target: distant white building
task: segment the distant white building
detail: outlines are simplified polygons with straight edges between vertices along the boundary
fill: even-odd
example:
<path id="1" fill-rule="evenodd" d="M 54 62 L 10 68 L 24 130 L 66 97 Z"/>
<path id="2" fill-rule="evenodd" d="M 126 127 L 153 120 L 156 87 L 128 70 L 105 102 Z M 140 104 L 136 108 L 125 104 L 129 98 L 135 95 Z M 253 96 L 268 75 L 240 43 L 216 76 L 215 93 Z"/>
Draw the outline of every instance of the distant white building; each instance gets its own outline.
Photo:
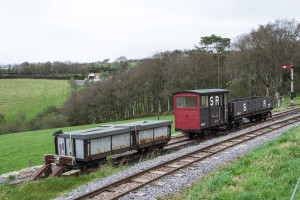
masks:
<path id="1" fill-rule="evenodd" d="M 92 73 L 88 75 L 88 80 L 91 81 L 101 81 L 101 75 L 103 74 L 98 73 L 94 73 L 96 74 Z"/>

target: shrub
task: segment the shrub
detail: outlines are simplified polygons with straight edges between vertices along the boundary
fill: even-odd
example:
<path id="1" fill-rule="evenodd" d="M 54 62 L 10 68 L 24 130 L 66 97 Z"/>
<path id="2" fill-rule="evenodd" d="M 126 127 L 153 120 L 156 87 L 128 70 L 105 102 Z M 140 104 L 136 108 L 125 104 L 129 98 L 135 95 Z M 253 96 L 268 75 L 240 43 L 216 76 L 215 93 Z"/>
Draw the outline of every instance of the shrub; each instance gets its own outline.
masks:
<path id="1" fill-rule="evenodd" d="M 229 91 L 230 89 L 230 99 L 241 98 L 251 96 L 251 94 L 249 94 L 249 87 L 250 89 L 249 80 L 246 78 L 238 78 L 240 79 L 235 79 L 228 82 L 226 87 Z"/>
<path id="2" fill-rule="evenodd" d="M 6 134 L 20 132 L 28 131 L 29 129 L 25 122 L 20 120 L 17 120 L 13 121 L 9 123 L 3 123 L 0 127 L 0 134 Z"/>
<path id="3" fill-rule="evenodd" d="M 0 113 L 0 124 L 2 124 L 6 122 L 5 120 L 5 116 L 4 115 Z"/>
<path id="4" fill-rule="evenodd" d="M 68 118 L 61 114 L 52 113 L 47 116 L 43 117 L 43 119 L 41 121 L 41 129 L 47 129 L 52 128 L 65 127 L 69 125 L 68 122 Z"/>
<path id="5" fill-rule="evenodd" d="M 37 114 L 36 117 L 33 118 L 30 122 L 31 129 L 36 130 L 41 129 L 42 125 L 42 119 L 47 116 L 51 114 L 57 114 L 59 113 L 59 109 L 55 106 L 49 106 L 42 111 L 42 112 Z"/>
<path id="6" fill-rule="evenodd" d="M 19 114 L 19 118 L 17 118 L 21 121 L 25 121 L 26 119 L 26 115 L 24 111 L 20 111 Z"/>

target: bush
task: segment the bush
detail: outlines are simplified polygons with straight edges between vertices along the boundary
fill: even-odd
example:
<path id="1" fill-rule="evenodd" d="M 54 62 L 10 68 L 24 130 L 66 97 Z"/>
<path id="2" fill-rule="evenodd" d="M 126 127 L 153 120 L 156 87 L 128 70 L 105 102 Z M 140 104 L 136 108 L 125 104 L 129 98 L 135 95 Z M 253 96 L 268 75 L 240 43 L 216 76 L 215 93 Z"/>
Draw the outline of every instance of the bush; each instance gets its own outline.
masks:
<path id="1" fill-rule="evenodd" d="M 59 114 L 59 109 L 55 106 L 49 106 L 42 111 L 42 112 L 37 114 L 36 117 L 35 117 L 30 121 L 30 125 L 32 130 L 36 130 L 41 129 L 42 126 L 42 122 L 43 118 L 51 114 Z"/>
<path id="2" fill-rule="evenodd" d="M 61 114 L 52 113 L 47 116 L 43 117 L 43 119 L 41 121 L 41 129 L 47 129 L 52 128 L 65 127 L 69 125 L 68 120 L 68 118 Z"/>
<path id="3" fill-rule="evenodd" d="M 0 113 L 0 124 L 2 124 L 6 122 L 5 120 L 5 116 L 4 115 Z"/>
<path id="4" fill-rule="evenodd" d="M 6 134 L 20 132 L 28 131 L 29 129 L 25 122 L 20 120 L 17 120 L 13 121 L 9 123 L 5 123 L 1 124 L 0 129 L 0 135 L 2 134 Z"/>
<path id="5" fill-rule="evenodd" d="M 25 121 L 26 119 L 26 115 L 24 111 L 20 111 L 19 114 L 19 120 L 21 121 Z"/>
<path id="6" fill-rule="evenodd" d="M 240 79 L 235 79 L 227 83 L 226 89 L 228 89 L 230 91 L 229 96 L 230 99 L 242 98 L 251 96 L 251 94 L 249 94 L 249 87 L 250 89 L 249 80 L 246 78 L 238 78 Z"/>

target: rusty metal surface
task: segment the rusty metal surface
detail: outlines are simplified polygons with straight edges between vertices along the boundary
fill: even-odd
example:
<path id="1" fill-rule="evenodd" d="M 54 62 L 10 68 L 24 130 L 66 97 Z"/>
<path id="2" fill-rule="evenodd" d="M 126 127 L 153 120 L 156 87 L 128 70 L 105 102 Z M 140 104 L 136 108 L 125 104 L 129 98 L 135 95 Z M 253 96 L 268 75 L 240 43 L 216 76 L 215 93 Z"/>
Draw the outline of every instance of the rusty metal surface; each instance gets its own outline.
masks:
<path id="1" fill-rule="evenodd" d="M 74 144 L 72 142 L 73 142 L 71 138 L 71 143 L 70 144 L 70 139 L 69 138 L 65 138 L 67 139 L 65 140 L 66 142 L 66 146 L 65 144 L 66 148 L 66 156 L 71 156 L 74 154 L 73 147 L 74 149 Z"/>
<path id="2" fill-rule="evenodd" d="M 57 143 L 58 155 L 67 156 L 75 156 L 78 161 L 86 160 L 84 161 L 94 160 L 95 157 L 104 157 L 101 155 L 105 155 L 109 152 L 113 152 L 113 153 L 122 151 L 124 152 L 130 149 L 135 149 L 140 147 L 136 146 L 140 144 L 154 145 L 149 143 L 151 143 L 155 137 L 155 140 L 159 142 L 161 140 L 170 139 L 170 134 L 168 130 L 168 126 L 172 125 L 172 121 L 168 120 L 148 120 L 144 121 L 140 121 L 123 124 L 115 125 L 106 125 L 99 128 L 94 128 L 92 129 L 74 132 L 68 132 L 57 135 Z M 71 135 L 72 140 L 66 137 L 67 134 Z M 84 138 L 89 138 L 92 137 L 91 139 L 81 139 Z M 155 136 L 153 131 L 157 132 Z M 136 132 L 137 140 L 135 138 L 135 134 Z M 72 142 L 70 145 L 70 140 Z"/>
<path id="3" fill-rule="evenodd" d="M 54 160 L 54 155 L 44 155 L 44 157 L 45 165 L 53 163 L 55 159 Z"/>
<path id="4" fill-rule="evenodd" d="M 49 164 L 45 165 L 38 170 L 32 177 L 30 180 L 37 180 L 39 178 L 45 177 L 45 178 L 49 176 L 52 172 L 52 164 Z"/>
<path id="5" fill-rule="evenodd" d="M 60 176 L 60 174 L 64 173 L 66 171 L 66 167 L 64 165 L 63 167 L 59 167 L 54 170 L 49 176 L 49 177 Z"/>
<path id="6" fill-rule="evenodd" d="M 139 144 L 141 144 L 151 142 L 153 141 L 153 129 L 146 129 L 148 130 L 143 130 L 138 132 Z"/>
<path id="7" fill-rule="evenodd" d="M 91 155 L 94 155 L 103 153 L 111 151 L 111 137 L 109 136 L 104 136 L 106 137 L 102 137 L 95 139 L 91 139 Z"/>
<path id="8" fill-rule="evenodd" d="M 166 126 L 162 127 L 159 127 L 154 129 L 154 140 L 161 140 L 167 138 L 168 134 L 168 127 Z"/>
<path id="9" fill-rule="evenodd" d="M 59 136 L 57 140 L 58 146 L 58 155 L 64 155 L 65 156 L 66 155 L 65 146 L 65 139 L 63 138 L 59 138 Z"/>
<path id="10" fill-rule="evenodd" d="M 124 134 L 116 135 L 112 136 L 112 150 L 116 150 L 125 148 L 130 147 L 131 143 L 131 138 L 130 133 L 126 133 Z"/>
<path id="11" fill-rule="evenodd" d="M 77 139 L 75 140 L 76 152 L 76 158 L 83 159 L 84 159 L 84 140 Z"/>
<path id="12" fill-rule="evenodd" d="M 61 167 L 69 165 L 72 165 L 72 159 L 68 157 L 61 156 L 60 158 L 59 156 L 59 166 Z"/>

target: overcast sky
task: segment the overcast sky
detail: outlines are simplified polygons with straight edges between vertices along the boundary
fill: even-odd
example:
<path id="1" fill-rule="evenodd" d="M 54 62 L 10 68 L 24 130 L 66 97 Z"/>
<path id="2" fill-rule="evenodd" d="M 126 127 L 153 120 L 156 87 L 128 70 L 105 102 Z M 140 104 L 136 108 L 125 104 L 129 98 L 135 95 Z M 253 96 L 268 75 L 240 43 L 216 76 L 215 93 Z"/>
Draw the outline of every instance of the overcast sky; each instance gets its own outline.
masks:
<path id="1" fill-rule="evenodd" d="M 99 61 L 108 58 L 112 61 L 118 57 L 125 56 L 130 59 L 150 57 L 157 52 L 178 49 L 191 49 L 199 42 L 201 37 L 213 34 L 233 39 L 238 36 L 257 28 L 259 24 L 265 24 L 269 22 L 273 22 L 277 19 L 293 19 L 300 21 L 300 0 L 216 0 L 212 1 L 204 0 L 0 0 L 0 64 L 28 62 L 64 61 L 83 62 L 90 62 Z"/>

